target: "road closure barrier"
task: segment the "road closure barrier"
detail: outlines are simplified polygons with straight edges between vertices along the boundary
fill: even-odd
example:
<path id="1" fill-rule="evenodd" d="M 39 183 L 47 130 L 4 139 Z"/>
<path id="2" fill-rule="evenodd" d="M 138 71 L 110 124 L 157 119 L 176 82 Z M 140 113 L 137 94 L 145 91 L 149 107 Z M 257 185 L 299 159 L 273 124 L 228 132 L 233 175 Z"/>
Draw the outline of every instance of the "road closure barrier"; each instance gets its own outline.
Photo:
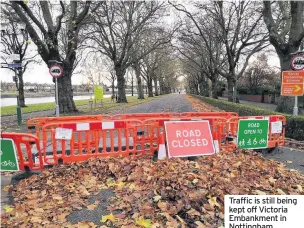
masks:
<path id="1" fill-rule="evenodd" d="M 141 135 L 137 135 L 138 129 L 143 127 L 143 122 L 136 120 L 111 120 L 109 121 L 98 121 L 76 122 L 69 121 L 65 123 L 59 122 L 50 123 L 43 126 L 42 131 L 42 145 L 44 162 L 47 164 L 52 165 L 59 163 L 79 162 L 87 159 L 93 157 L 136 156 L 140 156 L 144 154 L 144 142 Z"/>
<path id="2" fill-rule="evenodd" d="M 270 149 L 284 145 L 284 138 L 286 122 L 285 117 L 280 115 L 239 117 L 235 112 L 205 112 L 199 113 L 189 112 L 187 113 L 154 113 L 122 114 L 112 116 L 106 115 L 82 116 L 42 118 L 35 118 L 28 121 L 30 134 L 26 133 L 1 133 L 2 139 L 10 139 L 15 145 L 18 163 L 21 170 L 39 170 L 49 165 L 84 161 L 90 158 L 99 157 L 131 156 L 136 157 L 145 155 L 156 157 L 155 152 L 159 151 L 158 158 L 171 157 L 210 155 L 214 153 L 232 151 L 236 148 L 247 149 Z M 10 142 L 3 142 L 3 145 L 10 145 Z M 11 164 L 8 160 L 4 165 Z M 9 151 L 0 151 L 6 153 Z"/>

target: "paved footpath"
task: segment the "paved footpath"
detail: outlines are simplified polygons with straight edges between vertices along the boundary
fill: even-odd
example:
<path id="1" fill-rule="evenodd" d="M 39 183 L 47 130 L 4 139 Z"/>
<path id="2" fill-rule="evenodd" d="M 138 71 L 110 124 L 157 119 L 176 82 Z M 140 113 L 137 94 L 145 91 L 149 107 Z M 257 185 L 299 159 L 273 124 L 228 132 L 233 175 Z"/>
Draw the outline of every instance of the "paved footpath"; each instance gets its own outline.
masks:
<path id="1" fill-rule="evenodd" d="M 164 112 L 188 112 L 193 111 L 192 106 L 187 99 L 184 94 L 171 94 L 160 98 L 131 108 L 127 110 L 119 110 L 116 112 L 135 113 L 141 113 Z M 109 213 L 106 209 L 105 204 L 112 195 L 113 197 L 113 193 L 106 190 L 97 196 L 91 196 L 90 201 L 94 202 L 96 199 L 104 203 L 100 205 L 93 211 L 88 211 L 87 209 L 83 209 L 79 211 L 73 212 L 66 218 L 73 223 L 80 221 L 88 220 L 93 222 L 98 225 L 100 225 L 100 220 L 102 215 L 106 215 Z M 291 150 L 287 148 L 282 148 L 281 153 L 275 154 L 269 154 L 265 156 L 278 161 L 285 163 L 287 167 L 292 169 L 296 169 L 304 173 L 304 151 L 298 150 Z M 8 196 L 6 192 L 5 194 L 6 196 L 2 195 L 1 200 L 6 202 L 1 202 L 2 205 L 8 203 Z M 2 180 L 7 182 L 7 178 L 1 180 L 1 186 L 5 185 Z M 286 162 L 289 161 L 289 163 Z"/>
<path id="2" fill-rule="evenodd" d="M 133 107 L 127 110 L 125 110 L 125 113 L 146 113 L 165 112 L 189 112 L 193 111 L 192 106 L 189 102 L 185 96 L 185 94 L 169 94 L 158 99 Z"/>

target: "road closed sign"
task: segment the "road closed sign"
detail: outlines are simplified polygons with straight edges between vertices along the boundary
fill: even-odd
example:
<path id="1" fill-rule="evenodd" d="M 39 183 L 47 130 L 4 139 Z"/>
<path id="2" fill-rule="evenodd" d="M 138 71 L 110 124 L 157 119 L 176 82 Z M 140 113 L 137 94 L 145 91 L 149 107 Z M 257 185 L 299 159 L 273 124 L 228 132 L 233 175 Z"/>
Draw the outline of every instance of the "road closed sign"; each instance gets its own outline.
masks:
<path id="1" fill-rule="evenodd" d="M 13 140 L 9 139 L 1 139 L 1 147 L 0 151 L 1 157 L 1 163 L 0 170 L 3 171 L 17 171 L 19 170 L 19 166 L 16 154 L 16 149 Z"/>
<path id="2" fill-rule="evenodd" d="M 170 121 L 165 123 L 165 129 L 166 133 L 168 154 L 169 158 L 174 157 L 186 157 L 206 155 L 211 155 L 215 153 L 215 150 L 212 136 L 210 126 L 208 121 Z"/>
<path id="3" fill-rule="evenodd" d="M 269 120 L 268 120 L 267 120 L 245 119 L 247 120 L 239 120 L 237 141 L 238 147 L 238 148 L 247 149 L 258 149 L 267 148 L 268 142 L 268 140 Z"/>

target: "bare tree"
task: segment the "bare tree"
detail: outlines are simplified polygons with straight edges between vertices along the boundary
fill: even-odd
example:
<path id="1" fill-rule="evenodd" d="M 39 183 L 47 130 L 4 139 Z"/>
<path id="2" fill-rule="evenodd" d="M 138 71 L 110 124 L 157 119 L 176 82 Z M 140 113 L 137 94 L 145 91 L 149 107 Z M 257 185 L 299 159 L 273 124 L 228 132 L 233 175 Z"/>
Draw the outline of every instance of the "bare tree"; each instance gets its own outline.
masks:
<path id="1" fill-rule="evenodd" d="M 263 1 L 264 7 L 263 13 L 264 21 L 267 27 L 269 34 L 270 38 L 270 42 L 274 47 L 277 53 L 280 60 L 281 70 L 282 71 L 290 70 L 291 53 L 298 51 L 304 36 L 304 2 L 300 1 Z M 291 97 L 281 97 L 276 110 L 281 112 L 292 113 L 293 109 L 294 101 Z"/>
<path id="2" fill-rule="evenodd" d="M 258 94 L 259 92 L 263 92 L 266 87 L 268 87 L 270 83 L 273 83 L 273 79 L 276 74 L 275 70 L 270 67 L 268 63 L 268 59 L 266 53 L 261 53 L 253 63 L 249 65 L 248 69 L 245 71 L 244 76 L 241 80 L 241 84 L 252 94 Z"/>
<path id="3" fill-rule="evenodd" d="M 210 37 L 206 36 L 209 32 L 217 32 L 212 36 L 216 37 L 216 40 L 224 44 L 227 57 L 227 62 L 226 71 L 218 69 L 218 73 L 227 79 L 228 85 L 228 100 L 233 102 L 233 91 L 235 87 L 237 79 L 242 76 L 248 64 L 250 57 L 255 53 L 261 50 L 267 46 L 268 34 L 263 31 L 262 17 L 260 4 L 259 2 L 245 1 L 231 1 L 227 2 L 219 1 L 215 1 L 210 3 L 199 3 L 195 2 L 194 6 L 199 12 L 192 13 L 181 4 L 177 5 L 170 3 L 178 10 L 185 13 L 187 17 L 191 19 L 193 26 L 197 29 L 197 33 L 201 36 L 209 53 L 213 53 L 214 49 L 209 43 Z M 243 66 L 236 76 L 236 67 L 242 57 L 245 58 Z M 216 59 L 211 55 L 210 56 L 213 63 L 218 64 Z M 205 23 L 199 23 L 202 18 L 202 14 Z M 215 25 L 217 29 L 210 30 L 210 28 Z"/>
<path id="4" fill-rule="evenodd" d="M 51 63 L 50 60 L 62 62 L 64 72 L 64 76 L 58 79 L 59 103 L 60 112 L 73 112 L 78 111 L 73 100 L 72 82 L 71 81 L 72 72 L 76 57 L 76 52 L 79 42 L 78 36 L 80 32 L 91 5 L 91 1 L 80 2 L 76 1 L 70 1 L 69 3 L 60 1 L 60 5 L 47 1 L 39 1 L 39 4 L 33 3 L 26 3 L 26 1 L 12 1 L 9 3 L 1 3 L 6 4 L 6 8 L 11 7 L 3 13 L 10 14 L 10 10 L 11 8 L 18 18 L 26 24 L 29 35 L 38 48 L 38 52 L 45 63 L 50 67 Z M 68 42 L 64 46 L 65 50 L 60 49 L 60 44 L 59 34 L 65 23 L 68 28 L 67 37 Z M 104 2 L 99 2 L 93 11 Z M 43 19 L 42 21 L 40 15 L 42 15 Z"/>
<path id="5" fill-rule="evenodd" d="M 200 89 L 200 94 L 205 96 L 209 96 L 209 93 L 206 81 L 206 76 L 212 83 L 212 97 L 217 99 L 217 83 L 219 76 L 219 70 L 222 70 L 224 64 L 227 59 L 223 53 L 226 53 L 223 49 L 223 44 L 214 36 L 215 32 L 210 32 L 215 29 L 217 29 L 213 26 L 208 28 L 204 33 L 207 39 L 208 45 L 210 49 L 207 48 L 204 41 L 201 36 L 194 31 L 190 20 L 190 24 L 186 22 L 183 30 L 180 30 L 180 35 L 178 38 L 180 44 L 175 46 L 179 52 L 182 56 L 181 61 L 186 61 L 186 65 L 189 65 L 189 61 L 193 63 L 191 67 L 197 70 L 197 73 L 195 73 L 195 77 L 199 76 L 198 77 L 198 81 Z M 206 23 L 202 20 L 199 20 L 198 23 Z M 216 61 L 212 61 L 213 58 Z"/>
<path id="6" fill-rule="evenodd" d="M 111 1 L 109 2 L 105 2 L 94 14 L 94 23 L 92 23 L 88 36 L 90 37 L 87 45 L 97 50 L 111 59 L 113 63 L 117 78 L 118 96 L 118 102 L 121 103 L 127 102 L 125 90 L 125 75 L 127 68 L 136 63 L 145 56 L 164 42 L 168 43 L 168 40 L 158 40 L 152 43 L 151 48 L 140 54 L 134 54 L 138 47 L 136 45 L 142 37 L 142 35 L 146 30 L 150 30 L 152 26 L 161 16 L 158 12 L 161 12 L 164 4 L 156 1 Z M 93 40 L 95 44 L 91 44 Z"/>
<path id="7" fill-rule="evenodd" d="M 19 103 L 20 107 L 26 107 L 25 103 L 24 88 L 24 81 L 23 76 L 30 63 L 37 63 L 41 62 L 35 58 L 38 54 L 34 55 L 29 53 L 28 48 L 30 42 L 26 28 L 20 28 L 20 21 L 8 16 L 3 20 L 7 23 L 2 24 L 1 37 L 1 54 L 2 52 L 1 59 L 4 64 L 1 68 L 6 68 L 14 72 L 14 76 L 18 77 L 14 79 L 15 81 L 19 96 Z M 11 68 L 6 64 L 13 63 L 9 60 L 11 54 L 17 54 L 20 61 L 17 61 L 21 64 L 21 68 Z"/>

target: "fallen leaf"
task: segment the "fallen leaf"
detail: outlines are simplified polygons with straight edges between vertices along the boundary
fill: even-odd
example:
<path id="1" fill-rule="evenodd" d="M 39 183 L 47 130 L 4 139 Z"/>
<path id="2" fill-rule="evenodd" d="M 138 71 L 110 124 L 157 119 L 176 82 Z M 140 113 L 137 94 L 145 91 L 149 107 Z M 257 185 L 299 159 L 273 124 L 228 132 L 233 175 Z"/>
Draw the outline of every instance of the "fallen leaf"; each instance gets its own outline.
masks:
<path id="1" fill-rule="evenodd" d="M 238 167 L 243 163 L 239 161 L 240 162 L 238 162 L 234 164 L 233 163 L 233 167 L 237 168 Z"/>
<path id="2" fill-rule="evenodd" d="M 213 197 L 208 200 L 208 201 L 211 207 L 213 208 L 215 206 L 219 207 L 221 206 L 217 203 L 216 199 L 217 201 L 217 197 Z"/>
<path id="3" fill-rule="evenodd" d="M 58 195 L 54 195 L 51 197 L 55 200 L 62 201 L 62 196 Z"/>
<path id="4" fill-rule="evenodd" d="M 264 192 L 259 190 L 255 190 L 254 192 L 259 195 L 266 195 L 268 194 Z"/>
<path id="5" fill-rule="evenodd" d="M 7 186 L 3 187 L 3 191 L 7 192 L 8 191 L 14 186 L 10 185 L 5 185 Z"/>
<path id="6" fill-rule="evenodd" d="M 286 163 L 290 164 L 294 163 L 292 161 L 288 160 L 287 159 Z"/>
<path id="7" fill-rule="evenodd" d="M 157 204 L 160 209 L 164 212 L 168 211 L 167 210 L 167 203 L 165 202 L 158 201 L 158 204 Z"/>
<path id="8" fill-rule="evenodd" d="M 112 222 L 116 221 L 116 220 L 115 216 L 111 213 L 111 214 L 103 216 L 102 215 L 102 219 L 99 221 L 103 223 L 107 221 L 108 220 L 110 220 Z"/>
<path id="9" fill-rule="evenodd" d="M 157 195 L 153 197 L 153 201 L 156 202 L 158 202 L 162 197 L 159 195 Z"/>
<path id="10" fill-rule="evenodd" d="M 142 226 L 146 228 L 151 228 L 152 224 L 151 225 L 151 220 L 149 219 L 140 219 L 136 221 L 136 224 Z"/>
<path id="11" fill-rule="evenodd" d="M 114 185 L 117 187 L 122 187 L 126 184 L 123 182 L 118 182 L 118 183 Z"/>
<path id="12" fill-rule="evenodd" d="M 270 183 L 275 183 L 277 180 L 272 177 L 271 177 L 268 179 Z"/>
<path id="13" fill-rule="evenodd" d="M 303 192 L 303 189 L 301 185 L 297 185 L 297 189 L 299 192 Z"/>
<path id="14" fill-rule="evenodd" d="M 197 179 L 195 179 L 191 182 L 195 184 L 198 183 L 199 180 Z"/>
<path id="15" fill-rule="evenodd" d="M 92 204 L 87 206 L 88 210 L 93 210 L 98 206 L 96 204 Z"/>
<path id="16" fill-rule="evenodd" d="M 278 193 L 282 195 L 286 195 L 286 193 L 282 190 L 278 188 L 277 191 Z"/>
<path id="17" fill-rule="evenodd" d="M 6 205 L 2 207 L 4 208 L 2 209 L 4 209 L 6 213 L 9 213 L 13 211 L 15 209 L 9 206 L 10 205 Z"/>
<path id="18" fill-rule="evenodd" d="M 130 189 L 132 190 L 136 188 L 135 184 L 133 183 L 132 182 L 129 186 L 129 190 Z"/>

